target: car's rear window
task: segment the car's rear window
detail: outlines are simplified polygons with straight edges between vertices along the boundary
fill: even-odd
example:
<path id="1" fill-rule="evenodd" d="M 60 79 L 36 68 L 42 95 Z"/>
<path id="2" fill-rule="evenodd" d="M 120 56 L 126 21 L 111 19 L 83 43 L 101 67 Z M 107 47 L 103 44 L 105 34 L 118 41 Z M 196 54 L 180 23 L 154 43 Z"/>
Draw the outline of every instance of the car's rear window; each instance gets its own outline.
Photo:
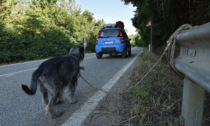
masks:
<path id="1" fill-rule="evenodd" d="M 119 29 L 103 29 L 105 30 L 101 30 L 99 33 L 99 38 L 103 38 L 112 37 L 119 37 Z"/>

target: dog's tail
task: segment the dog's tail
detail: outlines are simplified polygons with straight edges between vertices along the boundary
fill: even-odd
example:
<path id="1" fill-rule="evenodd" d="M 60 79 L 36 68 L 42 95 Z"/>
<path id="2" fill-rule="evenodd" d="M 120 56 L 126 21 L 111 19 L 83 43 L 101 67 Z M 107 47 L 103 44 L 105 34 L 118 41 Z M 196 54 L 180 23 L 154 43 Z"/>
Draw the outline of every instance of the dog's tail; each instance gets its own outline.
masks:
<path id="1" fill-rule="evenodd" d="M 28 86 L 22 84 L 22 89 L 26 94 L 30 95 L 34 95 L 36 93 L 37 87 L 37 82 L 40 75 L 40 71 L 38 70 L 37 70 L 33 73 L 32 77 L 30 89 L 29 88 Z"/>

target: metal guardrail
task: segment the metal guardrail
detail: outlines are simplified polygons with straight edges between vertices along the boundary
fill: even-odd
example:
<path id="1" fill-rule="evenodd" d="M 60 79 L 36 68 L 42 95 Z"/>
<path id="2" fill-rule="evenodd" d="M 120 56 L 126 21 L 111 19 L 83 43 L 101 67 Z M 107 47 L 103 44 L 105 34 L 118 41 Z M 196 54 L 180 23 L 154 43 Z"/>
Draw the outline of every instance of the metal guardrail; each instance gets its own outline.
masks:
<path id="1" fill-rule="evenodd" d="M 202 125 L 202 121 L 204 102 L 204 94 L 205 90 L 209 92 L 210 92 L 210 22 L 208 23 L 200 26 L 196 26 L 189 30 L 184 31 L 180 33 L 177 37 L 177 42 L 181 47 L 179 56 L 175 59 L 175 66 L 179 71 L 185 75 L 183 92 L 182 109 L 180 120 L 182 120 L 186 126 L 200 126 Z"/>

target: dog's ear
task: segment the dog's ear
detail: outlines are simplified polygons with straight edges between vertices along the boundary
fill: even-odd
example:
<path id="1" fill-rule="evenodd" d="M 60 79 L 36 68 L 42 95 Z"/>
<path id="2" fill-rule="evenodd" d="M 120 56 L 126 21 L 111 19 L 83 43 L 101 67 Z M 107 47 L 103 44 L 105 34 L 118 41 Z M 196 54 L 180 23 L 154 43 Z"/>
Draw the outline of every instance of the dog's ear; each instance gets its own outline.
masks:
<path id="1" fill-rule="evenodd" d="M 80 46 L 80 53 L 81 59 L 84 59 L 85 53 L 85 48 L 82 46 Z"/>
<path id="2" fill-rule="evenodd" d="M 69 52 L 73 46 L 70 46 L 67 51 Z"/>
<path id="3" fill-rule="evenodd" d="M 84 51 L 86 49 L 88 42 L 86 37 L 84 37 L 83 39 L 83 43 Z"/>
<path id="4" fill-rule="evenodd" d="M 85 49 L 83 46 L 79 46 L 80 48 L 80 52 L 83 53 L 84 53 Z"/>

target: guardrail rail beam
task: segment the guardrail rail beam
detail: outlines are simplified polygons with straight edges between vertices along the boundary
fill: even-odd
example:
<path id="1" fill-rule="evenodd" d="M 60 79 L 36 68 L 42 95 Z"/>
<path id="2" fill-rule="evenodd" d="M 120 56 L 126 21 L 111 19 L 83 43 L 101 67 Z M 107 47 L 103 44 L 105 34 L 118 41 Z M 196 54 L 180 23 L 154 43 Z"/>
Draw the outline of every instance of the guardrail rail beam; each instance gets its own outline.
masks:
<path id="1" fill-rule="evenodd" d="M 182 118 L 185 125 L 186 126 L 200 126 L 202 125 L 202 121 L 204 102 L 204 97 L 205 97 L 204 93 L 205 91 L 210 92 L 210 22 L 208 23 L 200 26 L 196 26 L 191 29 L 187 30 L 184 31 L 177 35 L 176 40 L 177 38 L 177 42 L 180 46 L 180 52 L 179 56 L 175 59 L 175 66 L 179 71 L 185 75 L 183 92 L 182 107 L 181 120 Z"/>

